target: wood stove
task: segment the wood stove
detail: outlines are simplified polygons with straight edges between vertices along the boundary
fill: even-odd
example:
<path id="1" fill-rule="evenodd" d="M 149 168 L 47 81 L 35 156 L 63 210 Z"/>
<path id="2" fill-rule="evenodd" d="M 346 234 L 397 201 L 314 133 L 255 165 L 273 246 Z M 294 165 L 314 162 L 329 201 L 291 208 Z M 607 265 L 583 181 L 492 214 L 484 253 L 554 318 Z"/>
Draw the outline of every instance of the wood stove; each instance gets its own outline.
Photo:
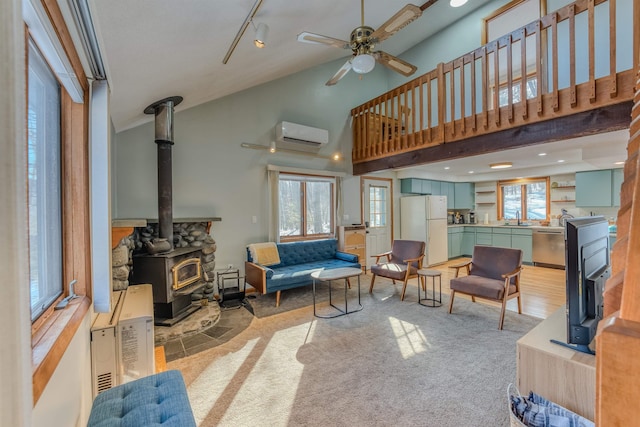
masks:
<path id="1" fill-rule="evenodd" d="M 138 254 L 133 256 L 133 269 L 131 279 L 132 284 L 151 283 L 153 288 L 154 316 L 156 325 L 172 325 L 197 310 L 200 306 L 191 304 L 191 294 L 205 284 L 201 267 L 201 249 L 189 247 L 175 249 L 171 252 L 159 254 Z"/>

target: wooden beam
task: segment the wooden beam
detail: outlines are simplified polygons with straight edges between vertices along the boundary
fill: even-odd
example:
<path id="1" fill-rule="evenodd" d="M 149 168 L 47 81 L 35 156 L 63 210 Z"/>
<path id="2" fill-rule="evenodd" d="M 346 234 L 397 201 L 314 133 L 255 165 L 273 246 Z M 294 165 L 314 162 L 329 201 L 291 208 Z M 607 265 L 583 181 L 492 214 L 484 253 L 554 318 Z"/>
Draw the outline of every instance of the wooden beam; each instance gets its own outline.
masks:
<path id="1" fill-rule="evenodd" d="M 406 167 L 500 151 L 506 149 L 516 148 L 624 129 L 629 128 L 631 111 L 633 102 L 627 101 L 622 103 L 583 112 L 572 115 L 544 121 L 457 141 L 407 152 L 353 165 L 353 174 L 358 175 L 383 170 Z"/>

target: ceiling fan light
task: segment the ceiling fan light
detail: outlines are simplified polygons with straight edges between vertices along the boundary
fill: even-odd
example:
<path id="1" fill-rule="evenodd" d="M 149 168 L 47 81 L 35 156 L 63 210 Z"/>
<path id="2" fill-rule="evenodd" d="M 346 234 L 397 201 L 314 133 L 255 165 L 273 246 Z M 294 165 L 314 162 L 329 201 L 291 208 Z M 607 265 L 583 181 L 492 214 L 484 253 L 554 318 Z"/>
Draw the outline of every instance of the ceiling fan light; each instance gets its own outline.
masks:
<path id="1" fill-rule="evenodd" d="M 368 72 L 372 71 L 375 65 L 375 58 L 370 54 L 358 54 L 352 59 L 351 64 L 352 68 L 356 73 L 363 74 L 370 73 Z"/>
<path id="2" fill-rule="evenodd" d="M 450 6 L 453 7 L 459 7 L 467 3 L 468 0 L 450 0 Z"/>
<path id="3" fill-rule="evenodd" d="M 266 24 L 262 23 L 261 23 L 257 25 L 254 41 L 254 45 L 259 48 L 261 48 L 265 47 L 267 39 L 267 33 L 268 35 L 269 28 Z"/>

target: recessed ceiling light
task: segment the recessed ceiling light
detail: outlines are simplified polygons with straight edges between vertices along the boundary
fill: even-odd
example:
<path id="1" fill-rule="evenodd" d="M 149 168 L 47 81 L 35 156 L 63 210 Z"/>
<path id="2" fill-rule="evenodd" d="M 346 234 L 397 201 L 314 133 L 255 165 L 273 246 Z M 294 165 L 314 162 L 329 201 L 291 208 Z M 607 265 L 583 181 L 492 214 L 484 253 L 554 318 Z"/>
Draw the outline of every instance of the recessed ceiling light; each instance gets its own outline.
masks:
<path id="1" fill-rule="evenodd" d="M 617 161 L 619 162 L 614 162 L 615 165 L 622 165 L 626 162 L 624 161 Z"/>
<path id="2" fill-rule="evenodd" d="M 473 169 L 472 171 L 468 171 L 469 174 L 473 174 L 474 173 Z"/>
<path id="3" fill-rule="evenodd" d="M 501 162 L 492 164 L 489 165 L 491 169 L 500 169 L 509 168 L 513 166 L 512 162 Z"/>
<path id="4" fill-rule="evenodd" d="M 467 0 L 450 0 L 450 6 L 453 7 L 459 7 L 467 3 Z"/>
<path id="5" fill-rule="evenodd" d="M 538 156 L 545 156 L 548 154 L 544 152 L 541 153 L 539 153 Z"/>
<path id="6" fill-rule="evenodd" d="M 451 168 L 449 166 L 445 166 L 444 169 L 444 170 L 448 170 Z"/>
<path id="7" fill-rule="evenodd" d="M 561 160 L 563 159 L 556 161 L 559 163 L 564 163 L 565 161 L 566 160 Z"/>

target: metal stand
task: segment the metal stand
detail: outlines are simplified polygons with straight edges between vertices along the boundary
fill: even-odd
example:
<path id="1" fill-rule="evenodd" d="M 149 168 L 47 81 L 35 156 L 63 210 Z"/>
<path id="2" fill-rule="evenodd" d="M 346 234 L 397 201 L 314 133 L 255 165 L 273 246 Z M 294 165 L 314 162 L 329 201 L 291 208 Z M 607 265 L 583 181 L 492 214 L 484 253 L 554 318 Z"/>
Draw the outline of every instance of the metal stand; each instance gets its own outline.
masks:
<path id="1" fill-rule="evenodd" d="M 241 308 L 245 303 L 246 282 L 244 281 L 244 277 L 239 276 L 239 269 L 232 269 L 219 272 L 216 272 L 216 279 L 219 297 L 220 297 L 219 302 L 221 308 Z M 235 281 L 235 286 L 227 287 L 225 285 L 225 281 Z M 241 279 L 242 281 L 242 289 L 241 286 Z"/>
<path id="2" fill-rule="evenodd" d="M 418 277 L 426 281 L 426 277 L 431 277 L 432 287 L 432 298 L 427 298 L 427 292 L 425 287 L 425 298 L 421 298 L 421 291 L 422 285 L 419 279 L 418 288 L 418 304 L 428 307 L 439 307 L 442 305 L 441 296 L 441 272 L 433 270 L 422 269 L 418 271 Z M 435 299 L 435 278 L 437 277 L 439 281 L 439 285 L 438 300 Z M 424 303 L 421 301 L 427 301 L 431 304 Z"/>
<path id="3" fill-rule="evenodd" d="M 364 308 L 361 303 L 360 286 L 360 275 L 357 275 L 358 285 L 358 307 L 354 310 L 348 311 L 348 303 L 347 290 L 349 286 L 349 278 L 353 276 L 343 278 L 344 282 L 344 309 L 333 304 L 332 297 L 331 284 L 332 280 L 313 279 L 313 300 L 314 316 L 320 318 L 333 318 L 360 311 Z M 334 308 L 339 312 L 334 315 L 321 315 L 317 314 L 316 309 L 316 280 L 324 281 L 327 282 L 329 289 L 329 305 Z M 335 280 L 341 280 L 336 278 Z"/>

